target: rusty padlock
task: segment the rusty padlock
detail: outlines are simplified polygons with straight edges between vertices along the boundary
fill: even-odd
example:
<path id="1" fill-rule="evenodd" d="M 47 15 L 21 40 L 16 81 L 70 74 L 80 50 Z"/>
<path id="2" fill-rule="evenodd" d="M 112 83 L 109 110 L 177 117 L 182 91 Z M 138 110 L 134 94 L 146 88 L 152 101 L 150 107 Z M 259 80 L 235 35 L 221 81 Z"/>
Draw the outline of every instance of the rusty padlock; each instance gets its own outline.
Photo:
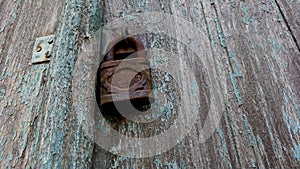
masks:
<path id="1" fill-rule="evenodd" d="M 149 62 L 146 57 L 146 53 L 145 51 L 148 47 L 147 38 L 147 34 L 141 34 L 137 35 L 128 36 L 117 42 L 118 43 L 113 42 L 109 45 L 103 60 L 100 65 L 100 92 L 98 93 L 100 96 L 100 106 L 115 102 L 124 101 L 130 99 L 130 101 L 140 104 L 149 104 L 153 100 L 152 93 L 151 75 L 150 72 Z M 139 72 L 134 72 L 134 68 L 132 67 L 132 63 L 139 66 L 143 71 Z M 127 73 L 135 73 L 135 76 L 131 79 L 125 79 L 128 78 Z M 118 78 L 113 84 L 113 78 L 117 76 Z M 118 68 L 122 63 L 122 68 Z"/>

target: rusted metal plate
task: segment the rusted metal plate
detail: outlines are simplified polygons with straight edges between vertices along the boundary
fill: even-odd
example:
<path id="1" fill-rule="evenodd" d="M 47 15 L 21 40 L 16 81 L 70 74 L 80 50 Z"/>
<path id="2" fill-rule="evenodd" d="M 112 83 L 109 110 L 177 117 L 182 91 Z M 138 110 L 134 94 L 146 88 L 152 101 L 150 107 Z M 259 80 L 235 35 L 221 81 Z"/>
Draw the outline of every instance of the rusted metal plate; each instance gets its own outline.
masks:
<path id="1" fill-rule="evenodd" d="M 100 84 L 98 81 L 98 86 L 100 86 L 100 92 L 98 93 L 100 96 L 100 104 L 101 106 L 107 103 L 111 103 L 115 101 L 133 100 L 140 99 L 149 98 L 150 96 L 152 87 L 150 77 L 149 63 L 147 60 L 144 50 L 147 49 L 147 44 L 145 44 L 147 38 L 146 34 L 142 34 L 129 37 L 123 36 L 124 38 L 117 41 L 113 41 L 106 47 L 110 49 L 104 49 L 109 52 L 107 52 L 104 57 L 104 60 L 100 66 L 100 71 L 98 76 L 101 76 Z"/>

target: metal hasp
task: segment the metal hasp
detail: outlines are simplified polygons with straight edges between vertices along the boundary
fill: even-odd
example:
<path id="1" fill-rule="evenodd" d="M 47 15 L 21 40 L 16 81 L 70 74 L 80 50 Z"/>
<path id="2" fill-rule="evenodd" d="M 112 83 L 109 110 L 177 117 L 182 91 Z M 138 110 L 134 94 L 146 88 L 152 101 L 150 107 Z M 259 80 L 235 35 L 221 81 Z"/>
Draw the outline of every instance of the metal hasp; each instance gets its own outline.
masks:
<path id="1" fill-rule="evenodd" d="M 100 65 L 98 72 L 98 77 L 100 74 L 100 93 L 98 93 L 98 97 L 100 94 L 100 106 L 101 106 L 118 101 L 124 101 L 129 99 L 133 103 L 137 103 L 138 105 L 149 104 L 152 99 L 151 95 L 152 87 L 150 76 L 149 63 L 146 57 L 145 49 L 147 49 L 147 34 L 141 34 L 123 38 L 118 42 L 111 42 L 108 46 L 108 51 L 106 51 L 103 62 Z M 143 71 L 137 71 L 135 67 L 136 66 L 140 67 L 138 69 Z M 114 82 L 113 78 L 117 78 Z"/>
<path id="2" fill-rule="evenodd" d="M 33 54 L 31 62 L 33 64 L 40 63 L 48 61 L 50 61 L 50 59 L 52 52 L 54 41 L 55 35 L 49 35 L 47 36 L 36 38 L 35 43 L 33 49 Z"/>

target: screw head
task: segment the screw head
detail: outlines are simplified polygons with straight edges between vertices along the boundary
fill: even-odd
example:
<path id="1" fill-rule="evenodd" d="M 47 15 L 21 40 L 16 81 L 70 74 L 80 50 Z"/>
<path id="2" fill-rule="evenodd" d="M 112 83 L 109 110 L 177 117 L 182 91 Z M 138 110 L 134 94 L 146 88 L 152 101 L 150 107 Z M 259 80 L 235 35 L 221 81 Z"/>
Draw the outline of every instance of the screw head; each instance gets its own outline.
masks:
<path id="1" fill-rule="evenodd" d="M 45 56 L 46 58 L 50 58 L 51 56 L 49 51 L 48 50 L 45 54 Z"/>
<path id="2" fill-rule="evenodd" d="M 39 44 L 36 49 L 36 52 L 40 52 L 42 49 L 42 48 Z"/>
<path id="3" fill-rule="evenodd" d="M 53 38 L 50 38 L 46 41 L 50 44 L 54 43 L 53 42 Z"/>

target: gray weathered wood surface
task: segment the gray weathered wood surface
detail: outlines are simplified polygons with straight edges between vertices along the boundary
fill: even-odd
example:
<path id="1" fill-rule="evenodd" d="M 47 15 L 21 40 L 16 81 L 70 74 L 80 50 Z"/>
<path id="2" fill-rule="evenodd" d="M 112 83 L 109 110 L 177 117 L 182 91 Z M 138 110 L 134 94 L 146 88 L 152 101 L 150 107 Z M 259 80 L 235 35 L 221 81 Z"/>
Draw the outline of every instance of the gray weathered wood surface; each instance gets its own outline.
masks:
<path id="1" fill-rule="evenodd" d="M 43 0 L 8 1 L 0 0 L 0 161 L 0 168 L 161 168 L 299 168 L 300 158 L 300 46 L 300 0 L 282 0 L 242 1 L 234 0 L 186 1 L 182 0 L 152 1 L 137 0 L 133 1 L 121 0 L 106 1 L 84 0 L 47 1 Z M 223 114 L 220 124 L 214 133 L 204 144 L 200 143 L 196 125 L 190 134 L 174 148 L 160 155 L 142 159 L 132 159 L 112 155 L 91 142 L 86 136 L 78 123 L 77 111 L 74 107 L 72 91 L 72 79 L 76 63 L 83 45 L 89 42 L 94 31 L 98 30 L 102 22 L 110 22 L 121 17 L 128 17 L 132 14 L 142 12 L 162 12 L 182 17 L 198 26 L 205 36 L 191 39 L 195 41 L 200 39 L 206 44 L 204 50 L 210 54 L 218 74 L 218 80 L 221 85 L 224 105 L 218 105 Z M 55 49 L 50 63 L 30 65 L 34 38 L 56 33 Z M 153 35 L 153 41 L 161 41 L 160 46 L 164 49 L 168 49 L 167 42 L 172 40 L 162 35 Z M 128 133 L 144 133 L 126 122 L 127 126 L 120 126 L 120 132 Z M 158 132 L 164 131 L 163 125 L 155 124 L 153 131 Z M 195 62 L 191 67 L 197 68 L 197 58 L 193 58 Z M 200 88 L 204 93 L 206 88 Z M 199 71 L 200 76 L 203 72 Z"/>

